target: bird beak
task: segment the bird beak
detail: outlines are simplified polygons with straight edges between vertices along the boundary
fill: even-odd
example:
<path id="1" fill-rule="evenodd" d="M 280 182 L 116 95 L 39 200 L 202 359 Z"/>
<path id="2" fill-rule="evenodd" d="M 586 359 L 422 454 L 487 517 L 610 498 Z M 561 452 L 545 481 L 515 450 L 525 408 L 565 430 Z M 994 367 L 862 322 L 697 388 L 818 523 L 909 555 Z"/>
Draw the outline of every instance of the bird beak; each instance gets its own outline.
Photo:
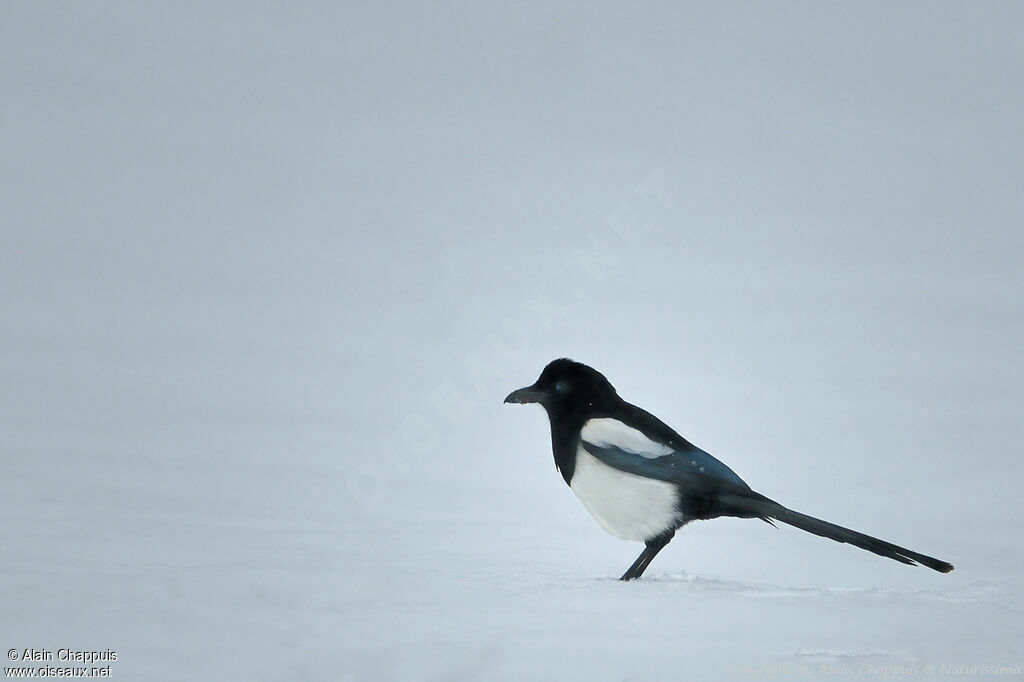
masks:
<path id="1" fill-rule="evenodd" d="M 504 403 L 524 404 L 533 403 L 540 403 L 544 397 L 544 392 L 536 389 L 532 386 L 528 386 L 514 391 L 505 398 Z"/>

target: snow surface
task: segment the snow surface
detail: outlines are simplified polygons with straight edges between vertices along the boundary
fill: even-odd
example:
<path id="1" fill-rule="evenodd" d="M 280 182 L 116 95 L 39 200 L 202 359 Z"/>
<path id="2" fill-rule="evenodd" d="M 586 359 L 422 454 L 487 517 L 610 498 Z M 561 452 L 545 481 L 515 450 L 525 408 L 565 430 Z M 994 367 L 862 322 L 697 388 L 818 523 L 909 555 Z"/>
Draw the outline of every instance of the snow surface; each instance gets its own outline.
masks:
<path id="1" fill-rule="evenodd" d="M 953 677 L 942 666 L 1024 666 L 1023 478 L 1024 329 L 1021 4 L 778 5 L 700 4 L 594 8 L 588 4 L 303 6 L 5 2 L 0 9 L 0 288 L 0 453 L 3 475 L 0 646 L 115 650 L 114 680 L 697 680 L 826 678 Z M 500 402 L 561 354 L 598 366 L 621 391 L 729 465 L 756 489 L 797 509 L 954 562 L 952 575 L 908 567 L 792 529 L 726 519 L 686 527 L 635 584 L 615 581 L 641 549 L 602 533 L 554 470 L 543 411 Z M 957 679 L 1005 677 L 974 669 Z"/>

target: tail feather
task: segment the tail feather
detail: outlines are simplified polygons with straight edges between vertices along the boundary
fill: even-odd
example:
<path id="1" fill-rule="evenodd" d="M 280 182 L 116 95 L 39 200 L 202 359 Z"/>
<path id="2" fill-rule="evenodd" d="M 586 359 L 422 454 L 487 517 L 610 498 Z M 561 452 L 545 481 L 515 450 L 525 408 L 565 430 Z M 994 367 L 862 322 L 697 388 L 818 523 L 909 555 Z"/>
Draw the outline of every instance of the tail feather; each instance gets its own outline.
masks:
<path id="1" fill-rule="evenodd" d="M 910 565 L 919 564 L 946 574 L 955 568 L 952 564 L 937 559 L 820 519 L 793 511 L 754 492 L 752 496 L 737 494 L 721 495 L 720 502 L 745 514 L 777 520 L 805 531 L 843 543 L 847 543 L 882 556 Z"/>

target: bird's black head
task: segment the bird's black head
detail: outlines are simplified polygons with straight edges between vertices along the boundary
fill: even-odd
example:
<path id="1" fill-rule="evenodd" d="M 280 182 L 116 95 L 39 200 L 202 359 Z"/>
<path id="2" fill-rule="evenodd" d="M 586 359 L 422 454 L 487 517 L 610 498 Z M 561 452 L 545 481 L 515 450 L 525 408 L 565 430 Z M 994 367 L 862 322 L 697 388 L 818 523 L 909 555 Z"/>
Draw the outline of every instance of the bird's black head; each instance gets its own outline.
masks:
<path id="1" fill-rule="evenodd" d="M 600 372 L 584 364 L 564 358 L 553 361 L 546 366 L 534 384 L 512 392 L 506 398 L 504 402 L 521 404 L 540 403 L 551 416 L 589 411 L 610 405 L 620 400 L 615 389 Z"/>

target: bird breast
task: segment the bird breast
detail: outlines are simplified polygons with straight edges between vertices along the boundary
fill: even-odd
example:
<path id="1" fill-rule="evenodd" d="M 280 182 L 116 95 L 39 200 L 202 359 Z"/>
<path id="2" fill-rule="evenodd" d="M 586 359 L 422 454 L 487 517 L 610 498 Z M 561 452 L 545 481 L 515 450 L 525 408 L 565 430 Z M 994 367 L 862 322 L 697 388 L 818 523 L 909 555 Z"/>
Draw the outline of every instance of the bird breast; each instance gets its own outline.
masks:
<path id="1" fill-rule="evenodd" d="M 643 541 L 655 537 L 668 530 L 677 528 L 681 517 L 678 502 L 678 492 L 676 486 L 668 482 L 647 478 L 618 470 L 600 461 L 580 446 L 577 450 L 575 466 L 570 486 L 577 497 L 605 531 L 621 539 Z"/>

